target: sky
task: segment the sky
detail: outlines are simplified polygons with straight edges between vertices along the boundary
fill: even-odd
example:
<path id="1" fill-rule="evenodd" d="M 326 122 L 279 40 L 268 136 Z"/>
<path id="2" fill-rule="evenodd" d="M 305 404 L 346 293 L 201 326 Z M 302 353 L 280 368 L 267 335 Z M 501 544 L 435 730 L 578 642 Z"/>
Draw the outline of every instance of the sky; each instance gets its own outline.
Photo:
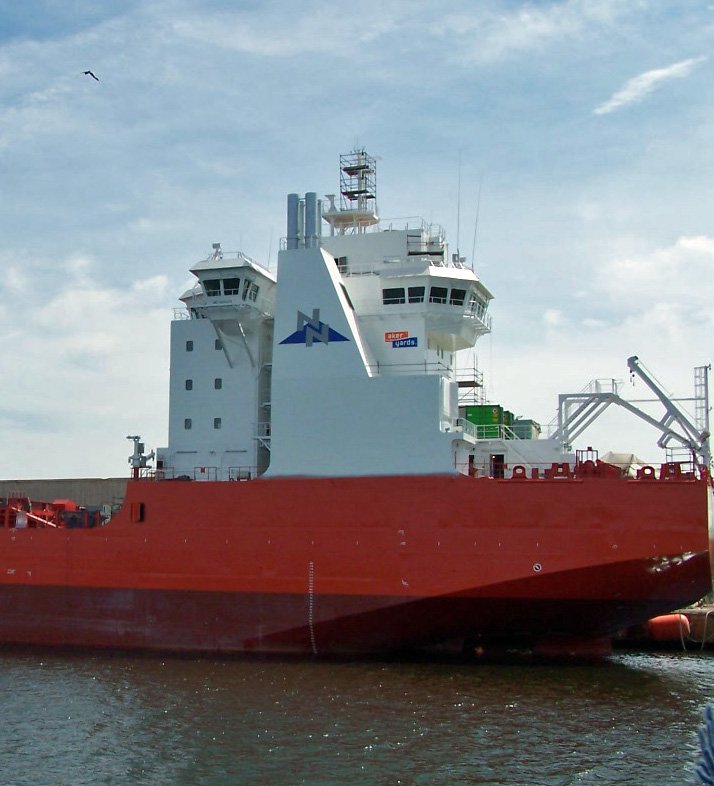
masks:
<path id="1" fill-rule="evenodd" d="M 616 379 L 625 398 L 650 398 L 647 389 L 629 383 L 626 358 L 636 354 L 676 398 L 693 397 L 693 367 L 711 364 L 714 351 L 714 145 L 714 3 L 689 0 L 564 0 L 528 3 L 502 0 L 363 0 L 358 3 L 216 0 L 29 0 L 0 4 L 0 416 L 1 478 L 122 476 L 128 472 L 129 434 L 141 434 L 149 449 L 167 445 L 169 329 L 177 298 L 192 281 L 188 268 L 208 255 L 214 241 L 274 266 L 285 227 L 285 194 L 337 190 L 339 156 L 359 144 L 378 157 L 378 200 L 382 218 L 418 215 L 442 225 L 493 294 L 493 333 L 479 341 L 479 359 L 490 401 L 546 424 L 556 415 L 558 393 L 580 391 L 591 379 Z M 632 451 L 649 460 L 661 460 L 656 431 L 610 410 L 583 440 L 601 450 Z"/>

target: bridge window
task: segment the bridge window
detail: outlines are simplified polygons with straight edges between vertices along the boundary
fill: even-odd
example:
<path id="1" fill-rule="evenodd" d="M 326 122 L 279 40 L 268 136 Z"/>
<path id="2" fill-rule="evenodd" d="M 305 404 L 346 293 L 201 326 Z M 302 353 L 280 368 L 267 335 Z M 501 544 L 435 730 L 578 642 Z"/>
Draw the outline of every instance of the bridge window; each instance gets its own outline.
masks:
<path id="1" fill-rule="evenodd" d="M 191 379 L 186 379 L 185 382 L 185 389 L 190 392 L 193 388 L 193 380 Z"/>
<path id="2" fill-rule="evenodd" d="M 465 300 L 466 290 L 462 289 L 452 288 L 449 301 L 451 305 L 463 305 Z"/>
<path id="3" fill-rule="evenodd" d="M 403 287 L 401 288 L 390 288 L 382 290 L 383 298 L 383 304 L 388 305 L 405 303 L 405 291 Z"/>
<path id="4" fill-rule="evenodd" d="M 484 319 L 487 309 L 487 303 L 477 297 L 475 293 L 471 293 L 468 306 L 469 313 L 476 315 L 480 319 Z"/>
<path id="5" fill-rule="evenodd" d="M 207 296 L 212 297 L 220 296 L 220 282 L 219 278 L 214 280 L 205 280 L 204 285 L 205 291 Z"/>
<path id="6" fill-rule="evenodd" d="M 223 290 L 225 295 L 240 295 L 240 278 L 234 277 L 232 278 L 227 278 L 223 280 Z"/>
<path id="7" fill-rule="evenodd" d="M 257 298 L 259 290 L 259 286 L 251 281 L 250 287 L 248 293 L 248 300 L 255 302 Z"/>
<path id="8" fill-rule="evenodd" d="M 429 302 L 436 303 L 440 303 L 445 304 L 447 300 L 448 289 L 444 287 L 440 287 L 432 286 L 430 289 L 430 295 Z"/>
<path id="9" fill-rule="evenodd" d="M 424 302 L 425 294 L 425 286 L 419 286 L 415 287 L 408 287 L 408 303 L 417 303 Z"/>

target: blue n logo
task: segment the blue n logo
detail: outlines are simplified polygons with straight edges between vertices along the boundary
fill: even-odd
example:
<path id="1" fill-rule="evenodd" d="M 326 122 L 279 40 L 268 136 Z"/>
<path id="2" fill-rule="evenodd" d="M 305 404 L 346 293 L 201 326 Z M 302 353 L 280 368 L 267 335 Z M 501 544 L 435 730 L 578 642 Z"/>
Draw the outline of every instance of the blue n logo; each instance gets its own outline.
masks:
<path id="1" fill-rule="evenodd" d="M 319 320 L 320 308 L 313 309 L 311 318 L 299 311 L 297 315 L 297 330 L 279 343 L 282 344 L 303 344 L 309 347 L 316 341 L 324 344 L 328 344 L 332 341 L 348 341 L 349 339 L 333 329 L 326 323 Z"/>

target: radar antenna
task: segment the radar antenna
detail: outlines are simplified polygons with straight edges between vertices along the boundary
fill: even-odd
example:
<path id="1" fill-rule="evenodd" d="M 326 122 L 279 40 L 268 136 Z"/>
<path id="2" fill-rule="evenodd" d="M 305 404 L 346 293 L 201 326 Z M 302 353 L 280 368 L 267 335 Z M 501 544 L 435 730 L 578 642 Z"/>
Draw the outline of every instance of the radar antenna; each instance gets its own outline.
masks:
<path id="1" fill-rule="evenodd" d="M 140 475 L 140 470 L 148 467 L 148 461 L 154 460 L 155 454 L 153 449 L 149 455 L 144 455 L 145 445 L 140 441 L 142 436 L 136 435 L 130 435 L 125 438 L 134 442 L 133 454 L 129 457 L 128 462 L 133 467 L 133 478 L 138 479 Z"/>

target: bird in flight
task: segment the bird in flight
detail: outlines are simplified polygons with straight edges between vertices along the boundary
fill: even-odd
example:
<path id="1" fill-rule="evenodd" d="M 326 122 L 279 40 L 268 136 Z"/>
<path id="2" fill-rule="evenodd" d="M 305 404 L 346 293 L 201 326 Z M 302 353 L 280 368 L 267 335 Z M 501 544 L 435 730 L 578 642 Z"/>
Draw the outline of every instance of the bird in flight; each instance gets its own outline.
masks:
<path id="1" fill-rule="evenodd" d="M 90 70 L 87 70 L 83 72 L 84 75 L 88 75 L 97 81 L 100 81 L 96 75 Z"/>

